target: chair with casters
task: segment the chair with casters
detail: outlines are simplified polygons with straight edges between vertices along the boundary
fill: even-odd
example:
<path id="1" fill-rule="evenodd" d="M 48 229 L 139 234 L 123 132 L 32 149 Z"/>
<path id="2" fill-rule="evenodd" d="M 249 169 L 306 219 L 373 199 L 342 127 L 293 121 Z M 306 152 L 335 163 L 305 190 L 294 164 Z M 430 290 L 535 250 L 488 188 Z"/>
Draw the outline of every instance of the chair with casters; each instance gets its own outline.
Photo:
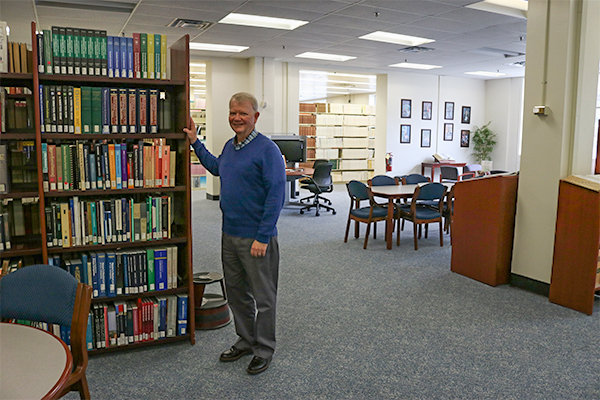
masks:
<path id="1" fill-rule="evenodd" d="M 38 264 L 24 267 L 3 277 L 0 281 L 0 318 L 29 320 L 70 327 L 70 343 L 73 360 L 73 369 L 64 387 L 57 397 L 61 397 L 72 391 L 78 391 L 81 399 L 89 399 L 90 395 L 85 373 L 88 362 L 88 356 L 86 344 L 86 334 L 92 294 L 92 287 L 77 281 L 74 277 L 64 270 L 56 266 Z"/>
<path id="2" fill-rule="evenodd" d="M 312 169 L 316 169 L 317 165 L 329 163 L 329 160 L 325 159 L 316 159 L 313 163 Z M 307 185 L 311 183 L 311 180 L 308 178 L 302 178 L 299 181 L 302 189 L 302 185 Z M 305 201 L 313 200 L 314 195 L 313 195 L 302 198 L 298 202 L 302 203 Z M 330 200 L 322 196 L 321 197 L 321 198 L 325 203 L 330 205 L 332 204 Z"/>
<path id="3" fill-rule="evenodd" d="M 458 168 L 453 166 L 440 166 L 440 174 L 441 182 L 457 182 L 458 180 L 459 175 Z"/>
<path id="4" fill-rule="evenodd" d="M 370 227 L 372 222 L 383 221 L 387 219 L 387 204 L 380 204 L 376 202 L 370 188 L 360 181 L 352 180 L 346 184 L 347 189 L 350 197 L 350 207 L 345 234 L 344 242 L 347 243 L 351 221 L 355 220 L 355 238 L 359 238 L 359 222 L 367 223 L 364 244 L 363 248 L 366 249 L 370 232 Z M 362 201 L 368 201 L 369 205 L 360 207 Z M 374 227 L 374 240 L 376 237 L 376 224 Z M 397 211 L 394 217 L 397 218 Z"/>
<path id="5" fill-rule="evenodd" d="M 443 246 L 443 234 L 442 215 L 444 207 L 443 203 L 446 196 L 447 188 L 441 183 L 428 183 L 416 188 L 410 204 L 400 206 L 399 211 L 399 217 L 412 222 L 413 226 L 414 244 L 415 250 L 418 250 L 418 242 L 417 225 L 426 224 L 426 233 L 428 224 L 438 222 L 440 235 L 440 246 Z M 432 207 L 421 203 L 421 201 L 433 201 L 437 202 L 437 210 Z"/>
<path id="6" fill-rule="evenodd" d="M 305 211 L 309 211 L 312 207 L 316 209 L 316 216 L 320 216 L 320 209 L 324 209 L 328 211 L 332 211 L 332 214 L 337 214 L 334 208 L 322 203 L 325 202 L 330 201 L 321 196 L 322 193 L 329 193 L 333 191 L 333 184 L 331 175 L 332 163 L 322 163 L 317 165 L 312 177 L 306 177 L 311 182 L 300 187 L 306 189 L 313 193 L 312 199 L 313 199 L 312 203 L 300 209 L 300 214 L 304 214 Z"/>

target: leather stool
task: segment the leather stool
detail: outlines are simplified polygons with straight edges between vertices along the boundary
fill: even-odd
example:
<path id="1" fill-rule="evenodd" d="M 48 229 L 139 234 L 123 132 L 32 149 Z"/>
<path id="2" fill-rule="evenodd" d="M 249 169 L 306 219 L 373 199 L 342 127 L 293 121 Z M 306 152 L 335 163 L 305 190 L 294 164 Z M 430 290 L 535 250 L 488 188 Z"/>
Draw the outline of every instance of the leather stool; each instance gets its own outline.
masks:
<path id="1" fill-rule="evenodd" d="M 195 329 L 202 330 L 215 329 L 225 326 L 231 322 L 231 317 L 226 295 L 223 275 L 215 272 L 202 272 L 193 274 L 194 291 L 195 323 Z M 206 285 L 210 284 L 220 282 L 222 294 L 208 293 L 204 293 Z"/>

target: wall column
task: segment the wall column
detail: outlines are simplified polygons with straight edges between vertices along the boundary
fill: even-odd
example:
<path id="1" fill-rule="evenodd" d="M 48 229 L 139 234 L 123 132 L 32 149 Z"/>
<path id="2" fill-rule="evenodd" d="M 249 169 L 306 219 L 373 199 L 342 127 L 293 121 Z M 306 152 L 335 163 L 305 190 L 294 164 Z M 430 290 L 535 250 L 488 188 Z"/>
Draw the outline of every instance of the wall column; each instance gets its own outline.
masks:
<path id="1" fill-rule="evenodd" d="M 559 180 L 571 174 L 590 174 L 592 170 L 592 148 L 594 133 L 594 121 L 600 52 L 598 40 L 600 30 L 597 22 L 600 18 L 600 2 L 593 0 L 529 0 L 527 35 L 527 58 L 523 120 L 523 136 L 512 268 L 514 274 L 546 283 L 550 282 L 551 275 Z M 534 106 L 546 105 L 546 115 L 534 115 L 532 111 Z"/>

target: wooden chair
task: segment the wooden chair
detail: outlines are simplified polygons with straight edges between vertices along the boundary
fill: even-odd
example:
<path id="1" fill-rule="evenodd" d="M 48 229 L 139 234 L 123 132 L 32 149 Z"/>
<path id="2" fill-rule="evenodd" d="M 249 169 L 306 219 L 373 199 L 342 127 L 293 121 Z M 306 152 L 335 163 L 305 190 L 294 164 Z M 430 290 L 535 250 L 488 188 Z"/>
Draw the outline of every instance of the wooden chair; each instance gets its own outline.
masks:
<path id="1" fill-rule="evenodd" d="M 367 183 L 369 187 L 374 186 L 399 185 L 400 181 L 397 177 L 395 178 L 385 175 L 377 175 L 370 179 L 369 179 Z"/>
<path id="2" fill-rule="evenodd" d="M 47 265 L 32 265 L 20 269 L 3 277 L 0 281 L 0 318 L 21 319 L 69 326 L 71 330 L 70 337 L 71 352 L 73 357 L 73 370 L 58 398 L 72 391 L 78 391 L 81 399 L 89 399 L 90 395 L 85 374 L 88 361 L 86 342 L 86 336 L 88 317 L 92 295 L 92 287 L 78 282 L 72 275 L 58 267 Z"/>
<path id="3" fill-rule="evenodd" d="M 375 201 L 372 192 L 364 183 L 354 180 L 346 184 L 351 201 L 347 224 L 345 234 L 344 242 L 347 242 L 348 238 L 351 221 L 355 220 L 355 238 L 359 238 L 359 221 L 367 224 L 363 249 L 366 249 L 370 232 L 370 227 L 372 222 L 383 221 L 387 219 L 387 205 L 380 204 Z M 369 202 L 369 206 L 361 207 L 361 202 L 365 200 Z M 374 238 L 376 238 L 376 227 L 374 230 Z M 397 214 L 393 217 L 397 218 Z"/>
<path id="4" fill-rule="evenodd" d="M 435 222 L 439 222 L 440 242 L 440 246 L 443 246 L 443 237 L 442 214 L 444 206 L 443 202 L 446 196 L 447 187 L 440 183 L 428 183 L 416 188 L 410 205 L 401 205 L 399 209 L 399 218 L 413 222 L 414 248 L 418 251 L 418 243 L 417 226 L 423 224 L 427 224 Z M 419 202 L 422 201 L 437 201 L 437 210 L 428 205 Z"/>

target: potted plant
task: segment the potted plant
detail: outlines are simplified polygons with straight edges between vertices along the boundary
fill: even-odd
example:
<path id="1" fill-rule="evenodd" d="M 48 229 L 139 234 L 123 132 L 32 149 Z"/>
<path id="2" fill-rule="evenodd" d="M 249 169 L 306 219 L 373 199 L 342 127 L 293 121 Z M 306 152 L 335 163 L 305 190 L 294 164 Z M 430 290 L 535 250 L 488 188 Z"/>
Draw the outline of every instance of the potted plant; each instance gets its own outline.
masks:
<path id="1" fill-rule="evenodd" d="M 487 171 L 491 170 L 492 166 L 491 154 L 494 148 L 497 143 L 495 139 L 497 135 L 489 128 L 491 121 L 481 127 L 476 126 L 472 134 L 473 154 L 477 160 L 481 163 L 483 171 Z"/>

